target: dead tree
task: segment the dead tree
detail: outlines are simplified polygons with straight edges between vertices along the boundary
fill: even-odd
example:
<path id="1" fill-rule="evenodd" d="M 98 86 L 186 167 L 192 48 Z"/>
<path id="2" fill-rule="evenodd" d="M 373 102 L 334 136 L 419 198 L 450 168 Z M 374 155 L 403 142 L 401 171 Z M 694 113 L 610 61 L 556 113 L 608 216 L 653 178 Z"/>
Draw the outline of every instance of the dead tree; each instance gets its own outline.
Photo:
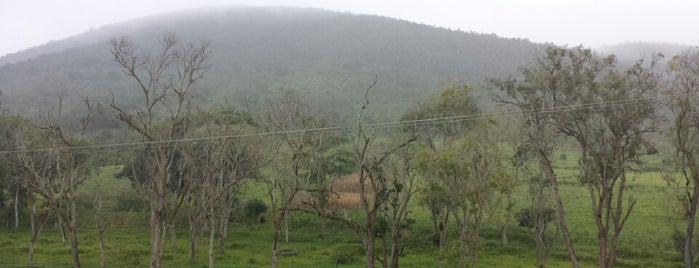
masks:
<path id="1" fill-rule="evenodd" d="M 191 189 L 187 202 L 189 206 L 190 233 L 190 259 L 194 260 L 194 254 L 198 240 L 198 231 L 203 223 L 207 223 L 209 229 L 208 252 L 208 259 L 210 268 L 214 266 L 215 241 L 218 240 L 218 253 L 223 255 L 224 241 L 227 235 L 230 218 L 240 185 L 245 178 L 254 178 L 258 176 L 258 172 L 264 162 L 260 160 L 254 148 L 261 148 L 261 139 L 249 140 L 238 138 L 218 138 L 182 146 L 186 165 L 186 174 L 193 180 L 197 182 Z M 244 119 L 248 114 L 231 110 L 219 110 L 198 114 L 193 120 L 197 122 L 191 134 L 195 136 L 217 137 L 250 134 L 254 129 Z"/>
<path id="2" fill-rule="evenodd" d="M 157 55 L 140 55 L 132 41 L 124 37 L 111 40 L 111 51 L 113 58 L 123 71 L 135 84 L 142 97 L 142 104 L 139 109 L 133 112 L 120 105 L 113 99 L 110 106 L 114 110 L 116 118 L 123 122 L 132 130 L 139 134 L 144 144 L 136 153 L 147 160 L 142 163 L 142 177 L 138 179 L 138 189 L 148 201 L 150 209 L 149 221 L 151 237 L 150 266 L 154 268 L 161 267 L 165 240 L 176 216 L 189 191 L 190 183 L 183 175 L 183 162 L 181 158 L 181 143 L 175 141 L 185 136 L 189 129 L 187 118 L 190 113 L 193 86 L 210 68 L 204 63 L 208 57 L 208 42 L 203 42 L 182 44 L 174 35 L 166 34 L 160 42 L 161 49 Z"/>
<path id="3" fill-rule="evenodd" d="M 324 118 L 314 115 L 297 94 L 291 92 L 284 92 L 281 98 L 271 103 L 266 117 L 269 127 L 281 137 L 281 143 L 276 152 L 278 156 L 275 166 L 278 176 L 269 180 L 272 184 L 269 192 L 271 200 L 273 227 L 274 225 L 272 251 L 272 267 L 277 267 L 277 253 L 282 224 L 286 224 L 286 239 L 288 242 L 288 220 L 289 214 L 293 208 L 295 198 L 299 192 L 307 188 L 309 179 L 315 176 L 316 169 L 312 168 L 312 162 L 320 153 L 324 145 L 325 137 L 323 132 L 314 129 L 324 127 L 327 122 Z"/>
<path id="4" fill-rule="evenodd" d="M 72 148 L 86 143 L 81 136 L 91 119 L 97 111 L 97 107 L 87 98 L 83 99 L 87 109 L 79 131 L 69 132 L 62 127 L 61 120 L 63 98 L 60 98 L 56 109 L 45 113 L 42 125 L 25 128 L 25 133 L 23 145 L 28 150 L 19 153 L 19 161 L 28 177 L 27 187 L 31 189 L 30 194 L 32 237 L 29 260 L 30 266 L 33 261 L 33 255 L 34 243 L 51 212 L 57 217 L 61 230 L 67 230 L 70 238 L 71 255 L 73 267 L 80 267 L 77 236 L 77 217 L 76 188 L 89 177 L 93 167 L 90 162 L 89 152 Z M 35 200 L 34 194 L 41 196 L 45 211 L 44 218 L 40 217 L 36 222 Z"/>

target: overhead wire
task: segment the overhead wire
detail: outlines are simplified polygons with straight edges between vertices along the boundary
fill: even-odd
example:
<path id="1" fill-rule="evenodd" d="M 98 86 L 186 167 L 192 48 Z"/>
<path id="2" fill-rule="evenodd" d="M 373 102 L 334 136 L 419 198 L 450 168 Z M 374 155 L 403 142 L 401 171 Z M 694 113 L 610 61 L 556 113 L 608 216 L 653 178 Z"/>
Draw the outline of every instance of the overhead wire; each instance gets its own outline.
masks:
<path id="1" fill-rule="evenodd" d="M 300 134 L 308 132 L 339 131 L 355 129 L 360 126 L 356 124 L 354 125 L 336 126 L 275 131 L 227 135 L 173 139 L 152 141 L 144 141 L 124 143 L 97 144 L 93 145 L 69 146 L 54 148 L 41 148 L 12 150 L 0 151 L 0 155 L 40 152 L 55 150 L 92 150 L 96 149 L 117 150 L 129 150 L 128 148 L 140 146 L 150 146 L 162 144 L 197 142 L 226 139 L 242 139 L 259 138 L 268 136 Z M 663 98 L 668 98 L 672 96 L 657 96 L 651 97 L 620 100 L 559 106 L 545 109 L 515 109 L 504 111 L 479 114 L 471 114 L 448 116 L 435 117 L 429 118 L 387 122 L 366 124 L 362 124 L 362 128 L 369 129 L 390 128 L 400 126 L 411 126 L 436 124 L 442 121 L 454 122 L 455 121 L 472 121 L 481 120 L 494 117 L 501 117 L 507 115 L 530 113 L 538 114 L 543 113 L 555 113 L 595 107 L 602 105 L 624 105 L 637 102 L 657 100 Z"/>

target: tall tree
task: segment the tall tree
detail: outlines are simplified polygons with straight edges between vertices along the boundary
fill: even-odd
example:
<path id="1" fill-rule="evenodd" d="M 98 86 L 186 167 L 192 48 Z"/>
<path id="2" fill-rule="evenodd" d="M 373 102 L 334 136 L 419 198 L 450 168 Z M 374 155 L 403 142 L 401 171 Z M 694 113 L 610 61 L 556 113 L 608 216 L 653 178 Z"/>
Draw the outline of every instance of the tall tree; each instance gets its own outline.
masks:
<path id="1" fill-rule="evenodd" d="M 679 191 L 677 195 L 681 204 L 682 214 L 686 223 L 685 229 L 682 233 L 682 254 L 685 267 L 695 267 L 694 255 L 696 248 L 693 241 L 694 237 L 697 208 L 699 201 L 699 149 L 696 144 L 699 140 L 699 103 L 697 99 L 699 95 L 699 52 L 694 50 L 688 50 L 673 58 L 669 64 L 669 79 L 668 88 L 666 92 L 669 97 L 668 107 L 672 114 L 672 125 L 671 140 L 675 150 L 675 154 L 671 159 L 672 172 L 664 176 L 671 185 L 676 185 Z"/>
<path id="2" fill-rule="evenodd" d="M 365 91 L 363 104 L 358 115 L 356 132 L 354 133 L 353 156 L 359 194 L 359 206 L 361 214 L 357 220 L 348 215 L 339 215 L 329 210 L 324 210 L 317 204 L 307 202 L 315 211 L 319 215 L 342 223 L 356 233 L 360 239 L 364 248 L 366 267 L 373 268 L 376 260 L 375 249 L 378 230 L 378 219 L 387 208 L 391 201 L 389 192 L 397 190 L 391 187 L 391 180 L 386 165 L 390 157 L 416 140 L 417 136 L 412 136 L 399 143 L 383 146 L 377 146 L 375 133 L 369 134 L 364 124 L 365 111 L 369 104 L 369 93 L 376 84 L 376 79 Z M 394 195 L 393 201 L 401 203 L 399 195 Z M 397 213 L 408 213 L 400 211 L 400 205 L 396 203 Z M 389 262 L 382 260 L 384 267 Z"/>
<path id="3" fill-rule="evenodd" d="M 188 193 L 189 183 L 182 175 L 183 164 L 180 152 L 181 144 L 175 140 L 186 136 L 189 127 L 185 119 L 190 112 L 193 86 L 209 69 L 205 62 L 209 55 L 208 42 L 188 43 L 182 44 L 174 35 L 166 34 L 160 42 L 161 49 L 157 55 L 141 55 L 131 40 L 125 37 L 111 39 L 111 51 L 113 58 L 127 76 L 133 80 L 142 97 L 142 105 L 135 113 L 113 101 L 111 105 L 118 119 L 123 122 L 131 129 L 139 134 L 144 144 L 137 154 L 149 160 L 140 163 L 143 167 L 143 180 L 138 184 L 139 190 L 147 198 L 150 209 L 149 221 L 151 237 L 150 266 L 154 268 L 161 267 L 166 235 Z M 146 143 L 156 143 L 152 147 Z"/>
<path id="4" fill-rule="evenodd" d="M 465 132 L 473 125 L 475 121 L 466 119 L 477 115 L 481 112 L 477 105 L 477 99 L 473 96 L 474 88 L 470 86 L 461 84 L 453 84 L 430 96 L 426 102 L 418 104 L 403 115 L 402 120 L 414 122 L 408 125 L 407 130 L 419 137 L 418 141 L 437 154 L 443 150 L 451 149 L 457 139 L 462 138 Z M 427 175 L 427 185 L 422 189 L 421 202 L 430 209 L 433 226 L 433 231 L 439 238 L 440 257 L 444 255 L 447 241 L 447 224 L 454 208 L 445 196 L 439 183 L 433 175 Z"/>
<path id="5" fill-rule="evenodd" d="M 489 131 L 474 131 L 469 134 L 465 135 L 452 146 L 438 152 L 422 151 L 417 158 L 418 166 L 424 176 L 432 176 L 431 183 L 436 187 L 443 197 L 442 202 L 453 217 L 455 225 L 459 231 L 458 243 L 460 256 L 458 266 L 463 267 L 468 266 L 473 267 L 477 266 L 477 253 L 479 248 L 482 223 L 485 217 L 494 213 L 496 201 L 501 197 L 502 188 L 510 176 L 506 171 L 505 158 L 498 142 Z M 487 124 L 478 129 L 488 129 Z M 444 260 L 440 260 L 440 265 L 445 265 Z M 446 223 L 439 228 L 447 228 Z M 467 265 L 466 254 L 470 260 Z"/>
<path id="6" fill-rule="evenodd" d="M 599 262 L 599 267 L 612 267 L 615 262 L 619 236 L 635 204 L 634 198 L 624 199 L 627 192 L 627 173 L 631 164 L 640 164 L 639 157 L 649 150 L 653 152 L 645 134 L 651 131 L 656 110 L 654 102 L 657 85 L 658 76 L 653 70 L 656 60 L 654 59 L 647 65 L 642 60 L 622 72 L 617 68 L 614 56 L 599 57 L 587 49 L 580 47 L 570 49 L 551 47 L 546 50 L 546 54 L 538 59 L 535 67 L 522 69 L 525 80 L 525 86 L 515 87 L 520 95 L 528 94 L 535 98 L 529 98 L 529 104 L 540 102 L 541 107 L 531 107 L 539 113 L 550 113 L 550 119 L 557 132 L 575 140 L 580 147 L 580 180 L 587 188 L 590 196 L 592 213 L 597 227 Z M 552 177 L 552 169 L 546 168 L 546 172 Z M 563 231 L 566 237 L 567 230 L 564 226 Z M 555 191 L 557 185 L 551 184 Z"/>
<path id="7" fill-rule="evenodd" d="M 235 205 L 238 192 L 244 179 L 257 177 L 261 162 L 254 148 L 260 148 L 260 139 L 252 141 L 230 136 L 250 134 L 254 129 L 251 117 L 246 113 L 230 109 L 212 109 L 211 111 L 196 113 L 192 119 L 192 130 L 189 134 L 192 138 L 201 137 L 221 137 L 200 142 L 190 143 L 183 146 L 183 156 L 185 163 L 185 175 L 196 184 L 191 186 L 187 204 L 195 204 L 189 209 L 190 231 L 190 259 L 194 260 L 194 254 L 198 240 L 197 232 L 205 223 L 209 229 L 208 252 L 209 267 L 214 267 L 214 251 L 215 240 L 218 240 L 218 253 L 222 255 L 224 248 L 224 241 L 227 235 L 230 218 Z"/>
<path id="8" fill-rule="evenodd" d="M 400 143 L 378 153 L 379 154 L 372 153 L 375 137 L 374 135 L 369 135 L 363 125 L 364 113 L 369 104 L 369 100 L 368 96 L 371 90 L 376 84 L 376 80 L 367 89 L 364 96 L 364 103 L 360 109 L 357 121 L 357 130 L 354 143 L 354 159 L 359 185 L 360 208 L 363 214 L 362 223 L 354 228 L 361 238 L 364 246 L 366 264 L 368 268 L 374 268 L 374 252 L 376 237 L 376 229 L 377 217 L 384 208 L 388 200 L 386 193 L 388 191 L 387 186 L 387 178 L 384 169 L 385 161 L 393 154 L 416 140 L 418 136 L 413 136 Z"/>
<path id="9" fill-rule="evenodd" d="M 557 48 L 550 47 L 546 50 L 546 54 L 538 58 L 535 65 L 522 69 L 523 81 L 519 81 L 513 77 L 493 79 L 489 82 L 500 91 L 494 96 L 496 101 L 504 105 L 512 105 L 521 112 L 522 128 L 524 135 L 523 144 L 530 148 L 537 160 L 540 169 L 550 182 L 552 193 L 556 207 L 557 219 L 570 260 L 573 267 L 579 267 L 578 259 L 571 240 L 566 220 L 564 208 L 558 185 L 558 177 L 553 169 L 552 154 L 557 146 L 560 135 L 552 124 L 552 112 L 556 106 L 555 99 L 548 93 L 559 91 L 558 75 L 561 71 L 560 54 Z"/>
<path id="10" fill-rule="evenodd" d="M 413 221 L 409 216 L 410 212 L 409 208 L 409 204 L 411 200 L 419 190 L 416 176 L 413 167 L 413 161 L 414 151 L 407 149 L 397 153 L 388 160 L 384 168 L 385 184 L 383 187 L 386 191 L 387 200 L 386 205 L 382 212 L 382 216 L 387 224 L 382 235 L 382 261 L 383 267 L 388 267 L 395 268 L 399 267 L 399 259 L 401 252 L 401 240 L 405 235 Z M 390 246 L 390 261 L 387 252 Z M 390 245 L 385 242 L 390 240 Z"/>
<path id="11" fill-rule="evenodd" d="M 21 166 L 16 156 L 11 153 L 0 154 L 0 187 L 7 191 L 7 196 L 2 196 L 4 205 L 12 204 L 12 210 L 8 209 L 7 226 L 15 229 L 19 229 L 21 209 L 22 203 L 27 201 L 26 187 L 21 170 Z M 29 123 L 25 119 L 19 116 L 0 116 L 0 151 L 15 151 L 19 150 L 18 138 L 22 136 L 20 130 L 24 129 L 24 125 Z"/>
<path id="12" fill-rule="evenodd" d="M 269 191 L 272 209 L 272 219 L 274 228 L 272 250 L 272 267 L 277 267 L 278 263 L 277 254 L 282 225 L 287 225 L 286 238 L 288 242 L 288 218 L 292 209 L 298 193 L 308 187 L 310 179 L 321 175 L 313 173 L 322 171 L 314 167 L 313 161 L 322 153 L 326 137 L 324 132 L 314 129 L 325 127 L 328 121 L 323 118 L 312 113 L 310 109 L 296 93 L 287 91 L 278 99 L 270 103 L 267 115 L 267 122 L 272 132 L 278 132 L 281 139 L 281 145 L 276 153 L 279 158 L 275 165 L 277 172 L 275 178 L 271 179 L 271 187 Z"/>

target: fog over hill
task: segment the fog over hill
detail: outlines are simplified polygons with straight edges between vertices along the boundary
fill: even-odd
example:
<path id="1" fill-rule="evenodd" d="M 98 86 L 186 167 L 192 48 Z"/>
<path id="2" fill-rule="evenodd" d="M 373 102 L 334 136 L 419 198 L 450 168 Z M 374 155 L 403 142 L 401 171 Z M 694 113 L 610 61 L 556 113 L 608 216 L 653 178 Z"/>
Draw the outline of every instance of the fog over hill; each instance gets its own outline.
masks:
<path id="1" fill-rule="evenodd" d="M 646 42 L 627 42 L 609 46 L 603 46 L 596 49 L 597 52 L 604 54 L 614 54 L 622 61 L 635 61 L 642 58 L 647 59 L 658 53 L 661 53 L 667 61 L 674 56 L 679 54 L 689 49 L 693 48 L 692 46 L 679 44 Z"/>
<path id="2" fill-rule="evenodd" d="M 297 8 L 232 7 L 228 8 L 190 10 L 150 17 L 107 26 L 0 58 L 0 87 L 3 105 L 14 112 L 29 115 L 55 101 L 57 95 L 63 93 L 99 96 L 114 94 L 120 103 L 134 103 L 139 93 L 111 59 L 109 39 L 126 34 L 145 52 L 156 52 L 158 39 L 165 33 L 174 33 L 184 41 L 206 40 L 210 42 L 211 57 L 209 63 L 212 68 L 197 86 L 201 106 L 229 104 L 252 110 L 261 109 L 266 98 L 283 90 L 297 90 L 319 108 L 337 113 L 341 116 L 354 116 L 365 88 L 379 77 L 372 99 L 375 104 L 373 113 L 376 120 L 396 120 L 405 109 L 449 83 L 460 82 L 479 85 L 488 77 L 516 73 L 518 66 L 529 63 L 536 53 L 543 51 L 543 45 L 520 39 L 506 39 L 494 35 L 448 30 L 390 18 Z"/>

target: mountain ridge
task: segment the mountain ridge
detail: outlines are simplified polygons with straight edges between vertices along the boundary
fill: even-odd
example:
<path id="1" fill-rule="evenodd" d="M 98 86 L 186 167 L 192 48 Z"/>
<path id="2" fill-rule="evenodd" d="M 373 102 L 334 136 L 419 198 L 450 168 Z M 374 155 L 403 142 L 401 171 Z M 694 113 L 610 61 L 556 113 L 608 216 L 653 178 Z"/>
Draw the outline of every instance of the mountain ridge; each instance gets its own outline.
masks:
<path id="1" fill-rule="evenodd" d="M 373 15 L 359 15 L 306 8 L 286 8 L 230 7 L 178 11 L 109 25 L 26 52 L 23 60 L 0 66 L 0 86 L 5 104 L 12 110 L 21 114 L 33 114 L 27 103 L 46 106 L 62 87 L 81 95 L 116 95 L 121 101 L 132 102 L 138 97 L 132 86 L 111 59 L 108 39 L 126 34 L 144 51 L 155 52 L 158 38 L 169 31 L 185 41 L 209 40 L 211 48 L 211 70 L 198 86 L 202 97 L 213 106 L 225 103 L 259 109 L 266 98 L 280 90 L 296 90 L 309 97 L 311 103 L 344 114 L 355 109 L 360 102 L 362 90 L 378 76 L 379 83 L 374 97 L 389 113 L 375 112 L 394 119 L 404 110 L 449 83 L 479 84 L 487 77 L 515 73 L 519 66 L 528 63 L 543 46 L 524 39 L 502 38 L 495 35 L 458 31 Z M 36 56 L 42 49 L 49 52 Z M 20 59 L 23 53 L 12 56 Z"/>

